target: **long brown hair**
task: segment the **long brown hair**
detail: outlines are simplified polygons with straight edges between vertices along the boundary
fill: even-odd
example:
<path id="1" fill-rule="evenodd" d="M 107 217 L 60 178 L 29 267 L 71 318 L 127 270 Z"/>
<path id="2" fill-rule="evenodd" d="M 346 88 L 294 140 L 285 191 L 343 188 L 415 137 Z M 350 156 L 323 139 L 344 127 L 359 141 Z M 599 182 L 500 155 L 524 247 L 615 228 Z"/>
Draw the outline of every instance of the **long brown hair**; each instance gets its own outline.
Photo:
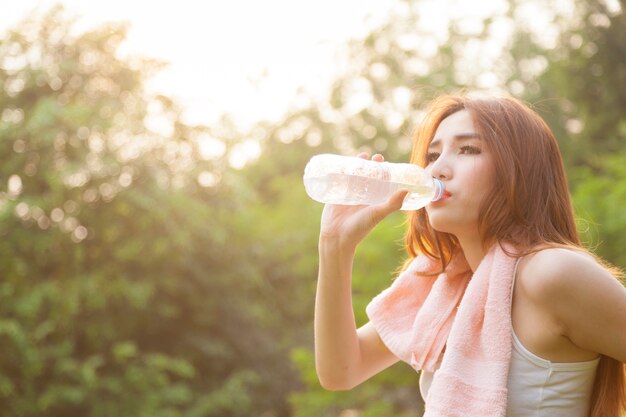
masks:
<path id="1" fill-rule="evenodd" d="M 495 243 L 507 242 L 517 248 L 519 254 L 526 254 L 546 246 L 564 246 L 583 251 L 576 224 L 564 167 L 558 144 L 551 130 L 542 118 L 528 106 L 511 97 L 473 98 L 467 95 L 446 95 L 435 99 L 430 105 L 414 139 L 411 162 L 423 167 L 427 165 L 427 149 L 440 123 L 448 116 L 464 109 L 471 114 L 476 131 L 493 155 L 495 170 L 495 185 L 483 202 L 478 221 L 480 235 L 485 248 Z M 602 355 L 595 379 L 591 403 L 591 417 L 620 417 L 621 411 L 626 409 L 625 376 L 624 364 L 612 358 Z M 409 214 L 405 245 L 411 259 L 421 253 L 439 261 L 443 271 L 454 253 L 460 249 L 459 242 L 453 235 L 435 231 L 430 225 L 426 210 L 418 210 Z"/>

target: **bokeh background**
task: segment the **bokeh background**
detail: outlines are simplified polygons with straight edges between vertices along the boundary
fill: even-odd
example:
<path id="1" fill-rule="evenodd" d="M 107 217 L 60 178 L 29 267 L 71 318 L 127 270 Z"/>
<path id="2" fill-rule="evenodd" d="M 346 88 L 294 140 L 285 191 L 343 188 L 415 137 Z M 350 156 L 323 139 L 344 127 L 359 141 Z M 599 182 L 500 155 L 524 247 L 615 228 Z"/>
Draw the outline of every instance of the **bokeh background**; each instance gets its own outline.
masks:
<path id="1" fill-rule="evenodd" d="M 421 416 L 417 374 L 401 363 L 349 392 L 327 392 L 319 387 L 314 371 L 312 329 L 320 205 L 305 196 L 301 179 L 304 166 L 312 155 L 324 152 L 351 154 L 364 150 L 383 153 L 389 161 L 407 161 L 413 131 L 427 102 L 438 94 L 466 89 L 492 93 L 508 92 L 532 104 L 555 130 L 564 156 L 581 232 L 588 247 L 617 266 L 626 267 L 626 19 L 624 0 L 539 0 L 466 1 L 395 0 L 369 17 L 356 1 L 349 21 L 355 31 L 326 32 L 326 53 L 306 43 L 283 49 L 239 82 L 252 87 L 253 95 L 233 87 L 219 94 L 216 85 L 226 84 L 228 69 L 207 46 L 212 42 L 234 55 L 246 53 L 225 39 L 204 39 L 180 18 L 164 19 L 161 31 L 183 33 L 177 47 L 213 57 L 198 70 L 179 75 L 157 51 L 143 54 L 131 20 L 86 24 L 68 6 L 37 7 L 1 31 L 0 47 L 0 416 L 293 417 Z M 398 213 L 385 220 L 358 249 L 354 273 L 354 300 L 358 324 L 365 322 L 364 307 L 372 296 L 388 286 L 403 258 L 404 214 Z M 296 1 L 283 16 L 284 25 L 265 25 L 275 39 L 298 39 L 289 15 L 316 3 Z M 234 23 L 263 21 L 264 16 L 282 13 L 280 7 L 264 10 L 257 5 L 251 10 L 243 7 L 230 13 Z M 324 14 L 338 28 L 341 22 L 328 4 L 302 31 L 324 26 Z M 305 56 L 316 55 L 324 65 L 309 74 Z M 271 62 L 287 58 L 295 63 L 273 73 Z M 212 83 L 181 87 L 199 73 Z M 264 33 L 262 24 L 239 40 Z"/>

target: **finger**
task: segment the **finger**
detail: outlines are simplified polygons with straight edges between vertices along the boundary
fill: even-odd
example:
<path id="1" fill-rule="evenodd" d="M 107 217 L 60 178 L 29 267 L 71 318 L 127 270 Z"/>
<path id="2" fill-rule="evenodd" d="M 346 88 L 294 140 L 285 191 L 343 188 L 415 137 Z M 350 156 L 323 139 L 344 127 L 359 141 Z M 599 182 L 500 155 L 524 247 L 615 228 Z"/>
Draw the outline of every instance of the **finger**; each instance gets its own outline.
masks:
<path id="1" fill-rule="evenodd" d="M 364 159 L 368 159 L 369 157 L 369 153 L 365 152 L 361 152 L 357 154 L 357 157 Z"/>
<path id="2" fill-rule="evenodd" d="M 387 202 L 381 204 L 373 207 L 372 214 L 372 219 L 375 225 L 392 213 L 398 210 L 402 207 L 403 202 L 409 191 L 408 189 L 399 189 L 391 195 Z"/>
<path id="3" fill-rule="evenodd" d="M 378 162 L 382 162 L 384 161 L 384 157 L 380 154 L 374 154 L 371 159 L 374 161 Z"/>
<path id="4" fill-rule="evenodd" d="M 405 188 L 401 188 L 393 193 L 390 197 L 386 204 L 391 211 L 392 212 L 400 209 L 405 199 L 409 192 L 409 190 Z"/>

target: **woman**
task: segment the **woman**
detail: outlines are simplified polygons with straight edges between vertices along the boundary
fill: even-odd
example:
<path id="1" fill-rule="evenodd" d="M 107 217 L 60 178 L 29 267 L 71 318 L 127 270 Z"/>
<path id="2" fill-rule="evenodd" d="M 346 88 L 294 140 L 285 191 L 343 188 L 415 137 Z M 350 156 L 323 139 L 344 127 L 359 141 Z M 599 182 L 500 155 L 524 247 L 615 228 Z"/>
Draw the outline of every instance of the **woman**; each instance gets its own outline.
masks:
<path id="1" fill-rule="evenodd" d="M 420 388 L 426 402 L 426 415 L 587 416 L 619 417 L 626 406 L 623 363 L 626 359 L 626 290 L 614 276 L 619 274 L 582 249 L 576 228 L 560 151 L 551 130 L 537 114 L 513 98 L 474 99 L 467 96 L 444 96 L 432 102 L 416 138 L 410 161 L 424 167 L 445 184 L 444 198 L 410 214 L 406 243 L 409 258 L 400 277 L 368 306 L 369 322 L 357 330 L 351 303 L 351 268 L 356 247 L 378 222 L 400 208 L 407 191 L 399 190 L 384 204 L 373 206 L 326 206 L 323 210 L 319 244 L 320 262 L 315 311 L 315 341 L 316 369 L 322 386 L 331 390 L 350 389 L 402 359 L 421 371 Z M 372 160 L 383 161 L 382 155 L 373 155 Z"/>

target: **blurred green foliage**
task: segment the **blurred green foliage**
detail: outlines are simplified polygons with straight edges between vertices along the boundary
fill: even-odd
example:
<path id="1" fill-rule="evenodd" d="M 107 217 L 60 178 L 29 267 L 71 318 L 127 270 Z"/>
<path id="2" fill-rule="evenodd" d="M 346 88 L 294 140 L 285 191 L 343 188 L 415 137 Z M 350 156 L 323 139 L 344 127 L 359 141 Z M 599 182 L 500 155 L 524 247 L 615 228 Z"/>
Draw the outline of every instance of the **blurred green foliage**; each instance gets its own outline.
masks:
<path id="1" fill-rule="evenodd" d="M 118 57 L 118 48 L 125 37 L 125 26 L 109 25 L 76 35 L 71 21 L 61 8 L 23 22 L 0 41 L 0 236 L 0 416 L 284 416 L 412 416 L 422 414 L 416 373 L 401 363 L 349 392 L 326 392 L 318 385 L 312 351 L 312 316 L 317 268 L 317 236 L 321 206 L 307 198 L 300 181 L 304 164 L 314 153 L 331 152 L 351 154 L 361 150 L 384 153 L 388 160 L 406 161 L 421 108 L 435 95 L 461 89 L 503 88 L 532 103 L 557 132 L 564 154 L 583 236 L 607 261 L 626 267 L 626 179 L 624 148 L 626 102 L 619 86 L 626 84 L 626 16 L 600 1 L 577 2 L 573 15 L 554 11 L 538 1 L 509 1 L 508 6 L 481 17 L 450 14 L 444 34 L 427 29 L 423 16 L 424 1 L 402 1 L 388 21 L 352 47 L 352 68 L 334 84 L 328 101 L 293 110 L 279 123 L 263 122 L 243 133 L 226 116 L 216 126 L 191 126 L 183 123 L 179 106 L 167 97 L 149 95 L 142 84 L 164 64 L 146 59 Z M 366 322 L 364 311 L 369 300 L 388 285 L 402 261 L 403 214 L 398 213 L 385 220 L 359 247 L 354 270 L 354 303 L 358 324 Z M 552 40 L 539 39 L 522 12 L 532 6 L 547 12 L 556 34 Z M 237 170 L 228 162 L 240 146 L 252 140 L 261 147 L 261 156 Z M 512 30 L 509 42 L 503 45 L 493 43 L 502 27 Z M 221 151 L 206 153 L 206 147 L 217 144 Z M 154 131 L 155 120 L 167 129 Z"/>
<path id="2" fill-rule="evenodd" d="M 108 26 L 77 36 L 70 35 L 72 25 L 60 8 L 38 20 L 27 21 L 3 38 L 0 48 L 2 84 L 0 138 L 2 145 L 0 236 L 2 281 L 0 285 L 0 414 L 15 416 L 212 416 L 249 415 L 262 408 L 286 414 L 283 396 L 298 380 L 295 371 L 283 359 L 288 356 L 291 339 L 286 320 L 301 313 L 292 295 L 297 285 L 285 265 L 290 265 L 294 255 L 279 251 L 284 246 L 296 248 L 304 241 L 314 248 L 314 236 L 285 236 L 274 242 L 268 236 L 280 236 L 279 223 L 272 222 L 259 229 L 271 207 L 260 204 L 257 193 L 240 173 L 230 171 L 226 161 L 200 158 L 202 141 L 214 135 L 210 128 L 184 125 L 175 104 L 165 97 L 147 97 L 142 84 L 161 64 L 154 62 L 121 60 L 114 54 L 125 35 L 125 27 Z M 151 117 L 169 122 L 173 133 L 167 137 L 146 127 Z M 219 128 L 227 152 L 237 141 L 225 124 Z"/>

